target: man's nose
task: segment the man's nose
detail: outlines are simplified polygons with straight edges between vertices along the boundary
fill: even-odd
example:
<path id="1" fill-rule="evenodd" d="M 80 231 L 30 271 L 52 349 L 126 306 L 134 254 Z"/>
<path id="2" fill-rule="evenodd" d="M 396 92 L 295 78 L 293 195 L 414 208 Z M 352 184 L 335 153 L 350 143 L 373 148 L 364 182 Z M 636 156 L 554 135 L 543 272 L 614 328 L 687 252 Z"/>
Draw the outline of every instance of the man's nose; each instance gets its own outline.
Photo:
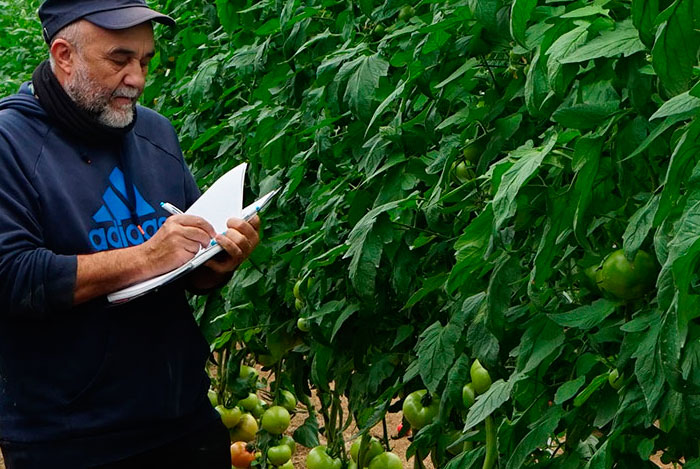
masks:
<path id="1" fill-rule="evenodd" d="M 143 66 L 138 60 L 132 60 L 129 64 L 126 69 L 126 73 L 123 80 L 124 85 L 136 88 L 142 91 L 145 86 L 145 82 L 147 71 L 147 67 Z"/>

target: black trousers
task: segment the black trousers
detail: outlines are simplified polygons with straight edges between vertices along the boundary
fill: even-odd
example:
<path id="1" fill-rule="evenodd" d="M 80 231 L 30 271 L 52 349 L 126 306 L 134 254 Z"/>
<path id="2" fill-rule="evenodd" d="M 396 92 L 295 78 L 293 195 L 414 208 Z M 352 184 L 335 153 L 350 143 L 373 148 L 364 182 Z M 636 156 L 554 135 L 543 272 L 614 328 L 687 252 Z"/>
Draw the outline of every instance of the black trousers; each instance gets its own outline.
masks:
<path id="1" fill-rule="evenodd" d="M 133 456 L 123 460 L 97 467 L 101 469 L 156 469 L 160 468 L 175 469 L 231 469 L 230 442 L 229 432 L 220 420 L 216 420 L 212 425 L 193 434 L 144 453 Z M 3 448 L 6 469 L 14 469 L 37 468 L 36 462 L 28 451 L 11 448 Z M 77 462 L 69 467 L 73 469 L 87 467 Z M 53 465 L 49 467 L 64 467 Z"/>

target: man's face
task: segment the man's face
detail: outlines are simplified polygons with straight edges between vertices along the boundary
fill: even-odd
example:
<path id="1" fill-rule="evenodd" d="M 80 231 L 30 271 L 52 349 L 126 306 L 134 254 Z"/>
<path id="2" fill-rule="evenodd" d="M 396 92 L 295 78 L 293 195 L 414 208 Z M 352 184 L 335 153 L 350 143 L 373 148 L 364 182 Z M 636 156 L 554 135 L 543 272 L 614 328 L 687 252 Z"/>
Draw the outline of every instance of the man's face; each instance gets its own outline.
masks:
<path id="1" fill-rule="evenodd" d="M 95 114 L 102 124 L 117 128 L 127 127 L 133 120 L 136 103 L 144 88 L 148 65 L 154 54 L 154 44 L 151 23 L 145 23 L 129 29 L 116 31 L 105 30 L 85 21 L 81 30 L 81 48 L 74 56 L 73 69 L 65 84 L 66 92 L 80 107 Z"/>

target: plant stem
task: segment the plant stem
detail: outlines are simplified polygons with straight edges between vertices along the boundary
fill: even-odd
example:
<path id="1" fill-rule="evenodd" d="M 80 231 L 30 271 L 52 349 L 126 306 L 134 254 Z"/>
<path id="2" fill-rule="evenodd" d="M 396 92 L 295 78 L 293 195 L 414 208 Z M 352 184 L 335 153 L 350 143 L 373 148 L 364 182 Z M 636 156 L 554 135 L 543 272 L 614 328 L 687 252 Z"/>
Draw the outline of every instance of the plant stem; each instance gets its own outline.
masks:
<path id="1" fill-rule="evenodd" d="M 485 420 L 485 431 L 486 435 L 485 448 L 486 452 L 484 462 L 481 469 L 492 469 L 496 461 L 497 452 L 496 441 L 496 431 L 492 416 L 490 414 Z"/>

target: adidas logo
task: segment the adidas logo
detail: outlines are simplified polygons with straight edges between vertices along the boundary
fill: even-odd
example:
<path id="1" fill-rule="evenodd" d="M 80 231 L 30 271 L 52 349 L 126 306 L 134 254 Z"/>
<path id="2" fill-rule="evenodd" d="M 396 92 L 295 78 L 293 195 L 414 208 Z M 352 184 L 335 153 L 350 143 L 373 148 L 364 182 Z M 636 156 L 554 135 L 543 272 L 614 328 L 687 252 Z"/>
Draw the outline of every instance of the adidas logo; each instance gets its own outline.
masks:
<path id="1" fill-rule="evenodd" d="M 156 214 L 154 208 L 148 204 L 134 185 L 135 209 L 144 233 L 133 223 L 123 224 L 125 220 L 131 223 L 131 217 L 124 175 L 118 167 L 111 172 L 109 179 L 109 184 L 102 198 L 103 204 L 99 210 L 92 216 L 93 220 L 101 226 L 90 231 L 89 238 L 92 245 L 96 251 L 101 251 L 138 245 L 144 242 L 154 235 L 158 229 L 165 221 L 166 217 L 153 216 L 146 220 L 142 218 L 147 216 Z"/>

